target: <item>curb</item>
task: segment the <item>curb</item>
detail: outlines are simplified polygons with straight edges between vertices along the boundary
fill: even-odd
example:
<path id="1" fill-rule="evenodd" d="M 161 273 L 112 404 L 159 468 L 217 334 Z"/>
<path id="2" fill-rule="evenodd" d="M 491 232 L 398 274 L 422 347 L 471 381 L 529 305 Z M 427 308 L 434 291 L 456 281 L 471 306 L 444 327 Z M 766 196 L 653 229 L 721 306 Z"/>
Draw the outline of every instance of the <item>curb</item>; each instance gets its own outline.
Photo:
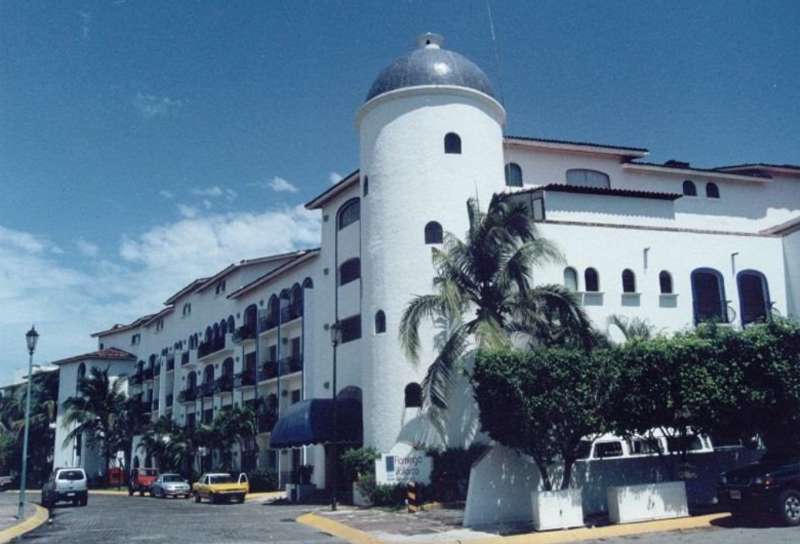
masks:
<path id="1" fill-rule="evenodd" d="M 256 502 L 270 500 L 281 499 L 286 497 L 285 492 L 262 492 L 250 493 L 245 497 L 245 502 Z"/>
<path id="2" fill-rule="evenodd" d="M 35 508 L 35 512 L 32 516 L 13 526 L 0 531 L 0 544 L 4 544 L 39 527 L 47 521 L 49 516 L 48 510 L 35 503 L 27 503 Z"/>
<path id="3" fill-rule="evenodd" d="M 301 515 L 295 521 L 314 528 L 321 532 L 329 534 L 343 539 L 354 544 L 382 544 L 382 541 L 367 533 L 330 519 L 311 512 Z"/>

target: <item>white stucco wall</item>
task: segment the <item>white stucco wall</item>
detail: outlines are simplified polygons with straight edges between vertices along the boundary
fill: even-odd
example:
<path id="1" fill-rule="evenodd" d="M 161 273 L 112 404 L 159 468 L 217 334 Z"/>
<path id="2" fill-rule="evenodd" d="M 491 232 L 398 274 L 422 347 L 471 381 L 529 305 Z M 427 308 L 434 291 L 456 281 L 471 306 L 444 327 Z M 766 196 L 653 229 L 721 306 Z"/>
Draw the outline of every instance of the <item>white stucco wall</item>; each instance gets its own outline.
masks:
<path id="1" fill-rule="evenodd" d="M 788 315 L 796 319 L 800 319 L 800 229 L 783 237 L 783 249 L 786 267 L 785 273 L 788 295 Z"/>

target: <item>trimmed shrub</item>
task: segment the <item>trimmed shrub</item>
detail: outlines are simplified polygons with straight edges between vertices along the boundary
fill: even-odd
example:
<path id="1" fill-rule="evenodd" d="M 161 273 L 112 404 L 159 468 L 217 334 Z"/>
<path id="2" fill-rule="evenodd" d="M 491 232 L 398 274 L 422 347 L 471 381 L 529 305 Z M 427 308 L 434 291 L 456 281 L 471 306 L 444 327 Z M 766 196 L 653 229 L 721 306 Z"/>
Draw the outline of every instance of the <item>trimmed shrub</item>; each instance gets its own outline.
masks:
<path id="1" fill-rule="evenodd" d="M 278 478 L 275 471 L 268 469 L 259 469 L 249 473 L 248 476 L 250 489 L 252 492 L 275 491 L 278 487 Z"/>

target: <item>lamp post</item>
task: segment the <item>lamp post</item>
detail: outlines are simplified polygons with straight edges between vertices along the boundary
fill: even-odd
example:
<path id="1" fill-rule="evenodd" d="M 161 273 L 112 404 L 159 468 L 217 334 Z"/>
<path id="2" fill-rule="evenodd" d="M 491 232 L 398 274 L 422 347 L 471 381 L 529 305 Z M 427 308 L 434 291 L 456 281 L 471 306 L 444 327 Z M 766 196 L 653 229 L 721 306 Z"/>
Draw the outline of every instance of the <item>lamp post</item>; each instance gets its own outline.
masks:
<path id="1" fill-rule="evenodd" d="M 29 354 L 29 365 L 27 383 L 26 405 L 25 410 L 23 446 L 19 501 L 17 519 L 24 519 L 24 507 L 26 496 L 27 462 L 27 457 L 29 429 L 32 381 L 32 366 L 33 354 L 35 350 L 39 335 L 36 331 L 33 325 L 30 330 L 26 333 L 26 341 Z"/>
<path id="2" fill-rule="evenodd" d="M 337 504 L 338 480 L 337 476 L 338 468 L 338 453 L 337 402 L 337 347 L 341 340 L 341 324 L 337 321 L 330 326 L 331 340 L 333 349 L 332 368 L 332 397 L 333 401 L 332 426 L 332 430 L 333 438 L 331 446 L 332 450 L 332 472 L 331 479 L 332 487 L 331 508 L 332 512 L 337 510 Z"/>

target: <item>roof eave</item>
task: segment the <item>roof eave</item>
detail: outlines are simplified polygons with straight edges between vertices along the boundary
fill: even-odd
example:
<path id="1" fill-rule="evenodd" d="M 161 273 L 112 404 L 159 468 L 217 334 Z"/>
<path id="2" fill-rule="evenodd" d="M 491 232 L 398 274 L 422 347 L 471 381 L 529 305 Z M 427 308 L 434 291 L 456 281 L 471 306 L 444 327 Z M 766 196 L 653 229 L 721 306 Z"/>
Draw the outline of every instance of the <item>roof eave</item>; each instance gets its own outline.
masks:
<path id="1" fill-rule="evenodd" d="M 678 175 L 687 175 L 700 176 L 717 179 L 723 179 L 756 182 L 769 182 L 772 178 L 766 177 L 729 173 L 716 170 L 710 170 L 687 168 L 682 168 L 659 165 L 645 164 L 630 162 L 622 164 L 622 168 L 626 170 L 642 172 L 654 172 Z"/>
<path id="2" fill-rule="evenodd" d="M 639 148 L 598 144 L 586 142 L 574 142 L 554 140 L 532 138 L 516 136 L 505 136 L 504 142 L 511 145 L 516 145 L 526 147 L 532 147 L 588 154 L 607 155 L 624 158 L 641 158 L 647 156 L 650 151 L 645 148 Z"/>
<path id="3" fill-rule="evenodd" d="M 232 292 L 225 298 L 232 299 L 236 299 L 261 286 L 265 285 L 289 271 L 319 255 L 320 249 L 313 249 L 275 269 Z"/>
<path id="4" fill-rule="evenodd" d="M 355 170 L 330 187 L 310 201 L 305 204 L 305 208 L 310 210 L 314 209 L 318 209 L 347 189 L 360 179 L 360 170 Z"/>

